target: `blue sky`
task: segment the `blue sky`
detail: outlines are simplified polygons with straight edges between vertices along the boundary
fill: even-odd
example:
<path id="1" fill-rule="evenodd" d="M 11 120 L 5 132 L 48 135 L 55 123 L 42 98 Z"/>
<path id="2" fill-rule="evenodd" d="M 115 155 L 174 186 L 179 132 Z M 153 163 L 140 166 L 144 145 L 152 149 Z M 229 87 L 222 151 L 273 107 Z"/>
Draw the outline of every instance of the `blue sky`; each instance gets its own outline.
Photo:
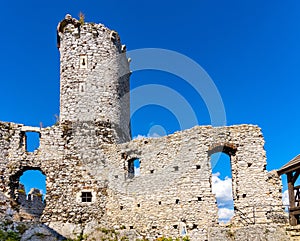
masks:
<path id="1" fill-rule="evenodd" d="M 266 141 L 265 148 L 267 152 L 268 170 L 279 168 L 300 152 L 300 113 L 298 96 L 300 84 L 300 2 L 295 0 L 283 2 L 278 0 L 268 1 L 223 1 L 219 0 L 205 1 L 194 0 L 178 1 L 132 1 L 66 0 L 62 1 L 54 0 L 45 2 L 29 0 L 30 1 L 2 1 L 0 5 L 2 12 L 0 47 L 1 52 L 0 67 L 1 74 L 0 103 L 0 120 L 16 122 L 39 127 L 41 121 L 46 126 L 51 126 L 56 120 L 55 115 L 59 114 L 59 53 L 56 47 L 56 25 L 68 12 L 76 18 L 81 10 L 85 14 L 87 22 L 100 22 L 119 32 L 122 42 L 127 45 L 128 50 L 143 48 L 165 48 L 182 53 L 195 61 L 204 68 L 216 85 L 222 97 L 226 112 L 227 124 L 256 124 L 260 126 Z M 132 88 L 149 84 L 165 85 L 176 90 L 188 100 L 197 115 L 199 124 L 210 124 L 210 119 L 204 102 L 191 87 L 178 77 L 159 71 L 140 71 L 133 74 L 131 80 Z M 133 136 L 147 135 L 153 126 L 164 133 L 168 134 L 180 129 L 176 117 L 168 110 L 160 106 L 146 106 L 135 113 L 132 120 Z"/>

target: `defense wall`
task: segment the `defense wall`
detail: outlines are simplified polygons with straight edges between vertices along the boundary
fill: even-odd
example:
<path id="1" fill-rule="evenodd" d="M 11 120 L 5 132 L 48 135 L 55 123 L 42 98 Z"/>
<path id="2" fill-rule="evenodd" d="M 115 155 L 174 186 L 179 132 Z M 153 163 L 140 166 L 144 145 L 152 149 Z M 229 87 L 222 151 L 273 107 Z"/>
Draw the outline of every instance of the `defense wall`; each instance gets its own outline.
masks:
<path id="1" fill-rule="evenodd" d="M 74 141 L 73 137 L 78 137 L 75 130 L 71 128 L 66 124 L 62 124 L 49 128 L 39 129 L 40 137 L 40 148 L 34 152 L 27 152 L 24 148 L 23 137 L 26 133 L 26 130 L 31 128 L 10 123 L 10 125 L 13 135 L 9 136 L 10 142 L 6 157 L 1 162 L 3 171 L 1 175 L 2 185 L 1 191 L 18 201 L 18 196 L 19 178 L 26 170 L 40 170 L 46 177 L 46 185 L 47 191 L 46 202 L 47 204 L 40 219 L 44 222 L 56 221 L 60 222 L 83 223 L 92 219 L 96 219 L 100 220 L 104 211 L 101 211 L 105 205 L 103 190 L 107 185 L 104 176 L 92 176 L 86 171 L 85 162 L 90 163 L 94 161 L 95 157 L 99 157 L 97 150 L 88 160 L 82 153 L 83 148 L 80 149 L 79 144 L 88 150 L 84 153 L 88 156 L 92 153 L 93 149 L 87 147 L 92 144 L 94 149 L 99 149 L 95 143 L 80 142 Z M 78 196 L 85 190 L 92 190 L 94 197 L 92 205 L 82 203 Z M 97 163 L 93 165 L 101 170 L 101 165 Z"/>
<path id="2" fill-rule="evenodd" d="M 276 223 L 274 216 L 283 215 L 281 196 L 281 186 L 279 177 L 270 176 L 266 170 L 266 158 L 264 148 L 264 141 L 260 128 L 250 125 L 242 125 L 227 127 L 213 128 L 209 126 L 197 127 L 165 137 L 154 139 L 142 139 L 118 146 L 111 154 L 110 160 L 119 160 L 118 166 L 112 169 L 109 187 L 112 198 L 107 206 L 109 211 L 107 219 L 124 226 L 136 229 L 143 233 L 149 233 L 153 236 L 166 235 L 175 236 L 181 234 L 183 226 L 187 228 L 188 235 L 202 241 L 201 237 L 206 237 L 207 228 L 218 225 L 216 200 L 211 189 L 211 181 L 212 175 L 210 157 L 212 153 L 221 151 L 230 155 L 233 181 L 233 194 L 235 213 L 234 222 L 239 224 L 246 219 L 250 223 Z M 140 175 L 133 178 L 128 178 L 126 169 L 128 160 L 137 158 L 141 161 Z M 267 180 L 278 180 L 274 183 Z M 255 208 L 255 217 L 252 216 Z"/>
<path id="3" fill-rule="evenodd" d="M 207 236 L 208 227 L 218 226 L 218 221 L 216 200 L 211 189 L 211 173 L 210 155 L 215 152 L 223 151 L 231 156 L 231 162 L 233 182 L 233 195 L 235 210 L 234 220 L 238 223 L 245 219 L 253 221 L 253 208 L 256 208 L 255 223 L 275 223 L 274 214 L 283 215 L 281 204 L 281 187 L 279 177 L 266 171 L 266 160 L 262 133 L 257 126 L 248 125 L 214 128 L 209 126 L 197 127 L 160 138 L 139 139 L 119 145 L 103 143 L 103 137 L 96 130 L 94 122 L 87 122 L 80 126 L 67 122 L 48 128 L 39 129 L 40 137 L 40 148 L 31 154 L 24 149 L 23 136 L 30 128 L 22 125 L 1 123 L 2 136 L 6 136 L 6 141 L 2 140 L 2 153 L 7 152 L 1 161 L 2 172 L 1 177 L 1 191 L 16 199 L 19 185 L 19 178 L 25 170 L 39 170 L 46 175 L 46 183 L 47 189 L 46 206 L 40 219 L 62 234 L 70 235 L 81 230 L 88 232 L 99 223 L 108 227 L 121 227 L 135 230 L 150 237 L 162 235 L 178 236 L 184 228 L 195 241 Z M 131 177 L 128 168 L 128 162 L 136 158 L 140 160 L 140 175 Z M 83 202 L 82 192 L 91 193 L 92 197 L 91 202 Z"/>

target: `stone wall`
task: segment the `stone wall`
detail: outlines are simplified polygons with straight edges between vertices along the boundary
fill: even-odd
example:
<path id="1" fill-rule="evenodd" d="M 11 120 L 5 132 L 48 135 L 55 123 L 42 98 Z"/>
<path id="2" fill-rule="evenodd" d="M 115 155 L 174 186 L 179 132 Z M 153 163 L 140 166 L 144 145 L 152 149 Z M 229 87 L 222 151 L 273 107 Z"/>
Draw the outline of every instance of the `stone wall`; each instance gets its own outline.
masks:
<path id="1" fill-rule="evenodd" d="M 102 142 L 103 138 L 97 131 L 99 127 L 95 122 L 83 122 L 75 124 L 64 122 L 52 127 L 40 129 L 40 148 L 32 153 L 25 151 L 22 144 L 24 130 L 29 129 L 21 125 L 1 123 L 2 131 L 7 133 L 8 144 L 6 157 L 2 159 L 1 191 L 12 197 L 17 198 L 16 194 L 19 186 L 19 178 L 25 170 L 39 170 L 46 175 L 46 184 L 47 188 L 46 205 L 41 220 L 62 234 L 70 235 L 74 232 L 88 231 L 100 223 L 105 226 L 132 229 L 149 237 L 156 237 L 163 234 L 175 237 L 179 235 L 182 227 L 186 227 L 189 236 L 197 240 L 205 240 L 209 227 L 218 227 L 218 220 L 216 200 L 211 188 L 211 179 L 212 175 L 210 157 L 212 153 L 221 151 L 230 155 L 233 181 L 233 195 L 235 211 L 233 222 L 240 225 L 242 220 L 247 220 L 251 223 L 265 223 L 284 222 L 281 198 L 281 186 L 279 177 L 273 172 L 267 173 L 263 137 L 259 127 L 251 125 L 244 125 L 214 128 L 210 126 L 196 127 L 164 137 L 140 139 L 121 144 Z M 140 162 L 140 174 L 131 178 L 128 172 L 128 161 L 138 158 Z M 90 192 L 92 196 L 91 202 L 82 202 L 82 192 Z M 255 207 L 255 217 L 252 216 Z"/>
<path id="2" fill-rule="evenodd" d="M 283 216 L 281 196 L 281 187 L 278 176 L 276 177 L 277 183 L 267 183 L 270 178 L 266 168 L 265 152 L 263 148 L 264 142 L 260 128 L 250 125 L 241 125 L 228 127 L 213 128 L 209 126 L 197 127 L 165 137 L 152 139 L 141 139 L 117 146 L 117 149 L 110 153 L 109 160 L 119 160 L 111 171 L 109 185 L 110 195 L 114 197 L 107 205 L 109 211 L 107 219 L 115 222 L 128 228 L 132 227 L 139 230 L 143 233 L 151 233 L 154 237 L 163 234 L 175 236 L 180 234 L 180 223 L 184 222 L 187 227 L 189 236 L 196 237 L 199 241 L 199 236 L 204 237 L 208 227 L 218 225 L 216 200 L 211 190 L 211 179 L 212 171 L 209 157 L 212 152 L 223 151 L 231 156 L 231 162 L 233 181 L 233 194 L 235 213 L 234 222 L 238 224 L 245 219 L 252 223 L 274 223 L 270 213 Z M 138 157 L 141 163 L 140 175 L 131 179 L 127 177 L 127 161 Z M 252 215 L 255 208 L 255 216 Z"/>
<path id="3" fill-rule="evenodd" d="M 33 188 L 30 190 L 28 194 L 26 194 L 25 189 L 23 184 L 20 184 L 18 190 L 18 195 L 17 200 L 20 205 L 19 208 L 19 213 L 23 220 L 38 221 L 39 221 L 40 218 L 43 211 L 45 207 L 45 204 L 42 198 L 43 195 L 39 189 Z"/>

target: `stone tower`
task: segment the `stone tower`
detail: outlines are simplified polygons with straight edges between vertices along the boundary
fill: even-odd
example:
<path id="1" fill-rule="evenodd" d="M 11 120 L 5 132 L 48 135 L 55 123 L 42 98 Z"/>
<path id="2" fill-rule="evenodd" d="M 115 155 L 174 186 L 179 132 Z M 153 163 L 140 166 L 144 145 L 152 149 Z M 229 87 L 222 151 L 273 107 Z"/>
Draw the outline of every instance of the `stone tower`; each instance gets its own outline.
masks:
<path id="1" fill-rule="evenodd" d="M 86 122 L 95 124 L 101 131 L 106 130 L 103 140 L 106 142 L 122 143 L 130 140 L 129 82 L 129 78 L 130 74 L 128 61 L 125 53 L 126 47 L 121 45 L 119 36 L 117 32 L 110 30 L 101 24 L 85 23 L 81 23 L 67 14 L 65 19 L 59 23 L 57 30 L 58 36 L 58 47 L 60 51 L 60 119 L 61 123 L 68 122 L 80 124 Z"/>

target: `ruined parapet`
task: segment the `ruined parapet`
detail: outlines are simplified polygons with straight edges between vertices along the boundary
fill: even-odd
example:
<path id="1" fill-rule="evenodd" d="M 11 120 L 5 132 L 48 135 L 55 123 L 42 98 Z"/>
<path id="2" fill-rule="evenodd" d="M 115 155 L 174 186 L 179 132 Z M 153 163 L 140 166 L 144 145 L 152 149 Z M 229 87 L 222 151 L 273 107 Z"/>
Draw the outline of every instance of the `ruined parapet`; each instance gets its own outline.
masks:
<path id="1" fill-rule="evenodd" d="M 39 189 L 33 188 L 29 191 L 28 195 L 26 195 L 25 189 L 23 184 L 20 184 L 18 191 L 18 199 L 17 199 L 20 206 L 19 209 L 19 214 L 22 218 L 24 220 L 34 220 L 38 221 L 45 207 L 45 204 L 42 198 L 43 195 Z"/>
<path id="2" fill-rule="evenodd" d="M 264 147 L 264 139 L 259 127 L 252 125 L 237 125 L 233 126 L 214 128 L 210 126 L 202 126 L 179 132 L 161 138 L 139 139 L 118 146 L 119 150 L 111 150 L 109 159 L 119 160 L 117 166 L 111 166 L 110 198 L 107 205 L 108 211 L 108 220 L 128 229 L 133 228 L 152 237 L 158 236 L 163 234 L 175 237 L 181 233 L 181 223 L 186 225 L 188 235 L 195 240 L 205 240 L 208 227 L 219 227 L 215 194 L 212 193 L 211 183 L 212 173 L 210 157 L 213 153 L 223 152 L 229 155 L 231 160 L 233 198 L 235 212 L 233 225 L 241 226 L 276 223 L 285 224 L 285 218 L 281 198 L 280 177 L 266 171 L 266 157 Z M 140 173 L 136 176 L 131 174 L 128 169 L 128 163 L 135 159 L 140 159 Z"/>
<path id="3" fill-rule="evenodd" d="M 79 122 L 88 122 L 92 129 L 98 129 L 99 133 L 104 132 L 103 142 L 108 141 L 118 143 L 131 140 L 130 127 L 129 92 L 129 64 L 121 44 L 119 36 L 115 31 L 110 30 L 101 24 L 87 23 L 81 24 L 75 19 L 67 15 L 65 19 L 59 24 L 58 29 L 59 45 L 61 65 L 60 72 L 61 77 L 60 92 L 60 123 L 68 121 L 75 125 Z"/>

